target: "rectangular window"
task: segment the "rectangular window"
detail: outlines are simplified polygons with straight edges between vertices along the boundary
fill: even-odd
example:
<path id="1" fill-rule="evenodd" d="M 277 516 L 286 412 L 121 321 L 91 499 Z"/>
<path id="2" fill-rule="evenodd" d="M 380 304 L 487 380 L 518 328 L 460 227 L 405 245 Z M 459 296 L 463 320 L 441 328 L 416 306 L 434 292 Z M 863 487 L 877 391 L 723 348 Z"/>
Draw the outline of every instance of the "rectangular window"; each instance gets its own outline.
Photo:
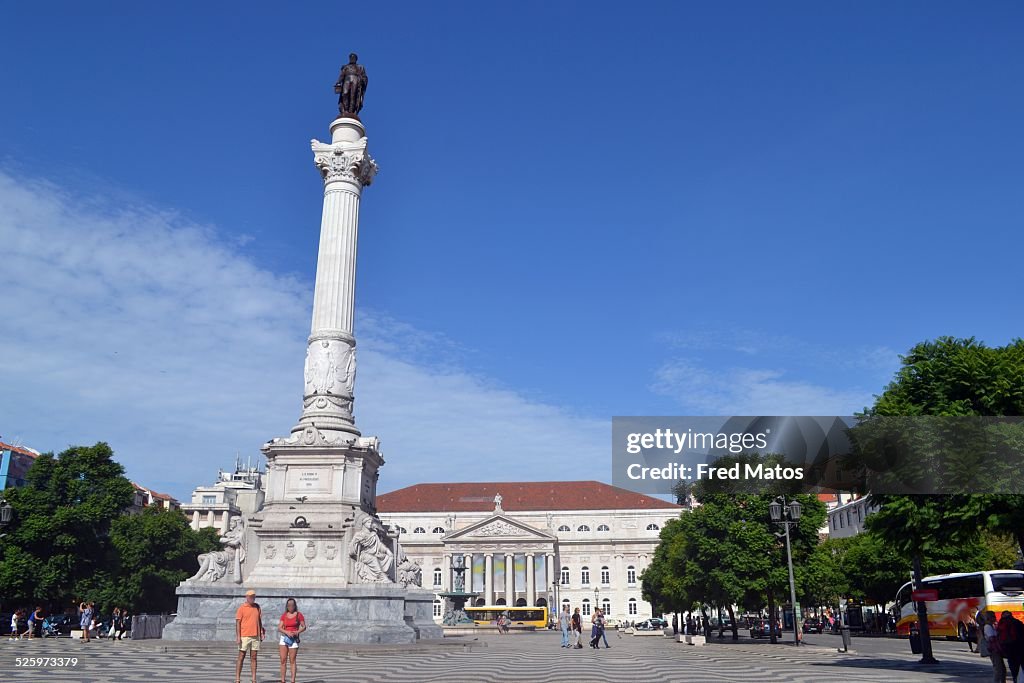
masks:
<path id="1" fill-rule="evenodd" d="M 591 606 L 589 601 L 583 601 L 581 612 L 583 616 L 589 616 L 591 613 Z"/>
<path id="2" fill-rule="evenodd" d="M 633 616 L 637 615 L 637 604 L 635 600 L 633 600 L 628 602 L 628 614 Z"/>
<path id="3" fill-rule="evenodd" d="M 627 583 L 630 585 L 634 585 L 636 582 L 636 572 L 634 568 L 630 567 L 627 571 Z"/>
<path id="4" fill-rule="evenodd" d="M 581 583 L 584 585 L 589 585 L 590 581 L 590 574 L 589 570 L 584 569 L 581 573 Z"/>
<path id="5" fill-rule="evenodd" d="M 434 602 L 433 605 L 433 617 L 442 617 L 442 603 Z"/>
<path id="6" fill-rule="evenodd" d="M 562 585 L 568 585 L 570 578 L 570 573 L 568 568 L 563 568 L 561 571 L 561 577 L 560 581 Z"/>
<path id="7" fill-rule="evenodd" d="M 202 495 L 202 503 L 205 505 L 209 505 L 216 504 L 216 495 Z"/>

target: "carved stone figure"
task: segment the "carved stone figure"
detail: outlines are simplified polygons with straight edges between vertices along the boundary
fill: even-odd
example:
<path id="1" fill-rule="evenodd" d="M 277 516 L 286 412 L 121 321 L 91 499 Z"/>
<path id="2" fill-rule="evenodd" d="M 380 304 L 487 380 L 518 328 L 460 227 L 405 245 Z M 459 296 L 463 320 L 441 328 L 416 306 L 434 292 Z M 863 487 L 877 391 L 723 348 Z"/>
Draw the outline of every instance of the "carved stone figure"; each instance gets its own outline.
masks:
<path id="1" fill-rule="evenodd" d="M 503 498 L 500 493 L 497 493 L 494 498 L 495 510 L 497 512 L 503 511 L 502 508 L 502 504 Z"/>
<path id="2" fill-rule="evenodd" d="M 351 53 L 347 64 L 342 67 L 338 80 L 334 86 L 335 92 L 339 94 L 339 112 L 341 116 L 359 119 L 358 114 L 362 109 L 365 92 L 367 88 L 368 80 L 365 68 L 357 63 L 359 56 L 355 53 Z"/>
<path id="3" fill-rule="evenodd" d="M 454 589 L 456 593 L 466 593 L 466 567 L 462 557 L 462 555 L 456 555 L 455 562 L 455 585 Z"/>
<path id="4" fill-rule="evenodd" d="M 355 562 L 356 576 L 364 583 L 375 583 L 390 582 L 389 573 L 394 562 L 394 556 L 385 539 L 382 525 L 373 517 L 359 510 L 356 514 L 359 529 L 353 537 L 352 545 L 349 555 Z"/>
<path id="5" fill-rule="evenodd" d="M 422 586 L 422 571 L 420 565 L 412 561 L 406 554 L 403 549 L 399 545 L 398 577 L 401 584 L 406 587 L 413 586 Z"/>
<path id="6" fill-rule="evenodd" d="M 230 519 L 228 531 L 219 539 L 223 546 L 222 550 L 201 554 L 198 558 L 201 569 L 189 580 L 215 582 L 228 578 L 234 583 L 242 583 L 242 577 L 241 568 L 245 561 L 246 556 L 245 543 L 245 527 L 244 520 L 238 516 L 234 516 Z"/>

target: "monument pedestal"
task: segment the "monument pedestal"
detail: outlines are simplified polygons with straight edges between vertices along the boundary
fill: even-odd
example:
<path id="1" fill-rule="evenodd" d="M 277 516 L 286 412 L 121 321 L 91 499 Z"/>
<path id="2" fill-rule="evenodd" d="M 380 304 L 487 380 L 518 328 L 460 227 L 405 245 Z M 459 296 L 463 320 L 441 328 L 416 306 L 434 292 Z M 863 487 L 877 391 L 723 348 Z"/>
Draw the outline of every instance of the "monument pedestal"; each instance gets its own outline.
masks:
<path id="1" fill-rule="evenodd" d="M 278 641 L 277 625 L 288 598 L 294 598 L 307 621 L 307 631 L 300 636 L 303 642 L 368 644 L 372 643 L 407 644 L 422 639 L 438 639 L 443 637 L 442 629 L 433 622 L 433 593 L 423 590 L 410 590 L 395 584 L 354 585 L 338 589 L 265 587 L 247 583 L 245 587 L 194 582 L 185 582 L 178 587 L 178 616 L 163 629 L 163 639 L 191 641 L 235 641 L 235 613 L 245 599 L 244 592 L 250 589 L 257 591 L 257 602 L 261 608 L 268 641 Z"/>

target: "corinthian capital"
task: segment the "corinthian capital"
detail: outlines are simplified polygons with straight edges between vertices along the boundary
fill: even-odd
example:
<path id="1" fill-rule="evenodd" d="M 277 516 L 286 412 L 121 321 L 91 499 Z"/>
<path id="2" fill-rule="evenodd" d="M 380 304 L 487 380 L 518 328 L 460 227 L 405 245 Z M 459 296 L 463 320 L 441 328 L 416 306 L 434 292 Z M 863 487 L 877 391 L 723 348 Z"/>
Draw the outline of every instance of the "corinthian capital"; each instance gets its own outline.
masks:
<path id="1" fill-rule="evenodd" d="M 361 145 L 339 144 L 325 144 L 313 139 L 311 146 L 314 153 L 314 162 L 326 182 L 337 180 L 345 180 L 357 182 L 364 187 L 370 185 L 379 167 L 366 151 L 365 142 Z"/>

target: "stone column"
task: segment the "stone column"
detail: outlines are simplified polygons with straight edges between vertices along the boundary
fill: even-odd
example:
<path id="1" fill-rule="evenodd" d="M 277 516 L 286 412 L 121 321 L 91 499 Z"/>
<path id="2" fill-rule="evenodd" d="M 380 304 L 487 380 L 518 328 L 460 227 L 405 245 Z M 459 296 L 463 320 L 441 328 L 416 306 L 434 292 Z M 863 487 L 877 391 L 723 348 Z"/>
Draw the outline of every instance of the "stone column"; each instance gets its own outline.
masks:
<path id="1" fill-rule="evenodd" d="M 484 556 L 485 560 L 484 575 L 484 597 L 486 605 L 492 605 L 494 601 L 493 570 L 493 553 L 486 553 Z"/>
<path id="2" fill-rule="evenodd" d="M 463 555 L 463 566 L 467 569 L 464 575 L 465 579 L 465 592 L 473 592 L 473 580 L 472 565 L 473 555 L 468 553 Z M 472 606 L 471 602 L 469 606 Z"/>
<path id="3" fill-rule="evenodd" d="M 550 601 L 555 600 L 556 596 L 553 588 L 554 578 L 554 557 L 553 553 L 545 553 L 545 592 L 550 596 L 549 601 L 549 610 L 555 609 L 560 611 L 560 606 L 556 605 L 552 605 Z"/>
<path id="4" fill-rule="evenodd" d="M 198 530 L 200 521 L 199 514 L 199 510 L 194 510 L 192 514 L 192 519 L 191 526 L 193 530 Z"/>
<path id="5" fill-rule="evenodd" d="M 444 591 L 451 591 L 452 587 L 452 555 L 446 552 L 443 557 L 442 589 Z"/>
<path id="6" fill-rule="evenodd" d="M 514 553 L 505 553 L 505 598 L 507 606 L 514 606 L 515 602 L 514 585 Z"/>
<path id="7" fill-rule="evenodd" d="M 627 593 L 628 589 L 624 563 L 624 556 L 620 553 L 614 555 L 613 572 L 613 585 L 611 610 L 621 619 L 627 617 L 626 613 L 628 604 L 628 598 Z"/>
<path id="8" fill-rule="evenodd" d="M 359 207 L 362 189 L 372 181 L 378 167 L 368 154 L 365 130 L 360 122 L 349 118 L 338 118 L 331 125 L 332 142 L 328 144 L 313 140 L 314 162 L 324 178 L 324 196 L 311 328 L 304 370 L 305 379 L 302 415 L 292 433 L 304 432 L 311 441 L 317 438 L 317 429 L 325 442 L 339 445 L 353 442 L 360 434 L 355 425 L 353 414 L 355 371 L 355 339 L 353 331 Z"/>
<path id="9" fill-rule="evenodd" d="M 526 567 L 526 598 L 528 607 L 533 607 L 535 603 L 535 565 L 534 563 L 535 553 L 527 553 L 525 565 Z"/>

